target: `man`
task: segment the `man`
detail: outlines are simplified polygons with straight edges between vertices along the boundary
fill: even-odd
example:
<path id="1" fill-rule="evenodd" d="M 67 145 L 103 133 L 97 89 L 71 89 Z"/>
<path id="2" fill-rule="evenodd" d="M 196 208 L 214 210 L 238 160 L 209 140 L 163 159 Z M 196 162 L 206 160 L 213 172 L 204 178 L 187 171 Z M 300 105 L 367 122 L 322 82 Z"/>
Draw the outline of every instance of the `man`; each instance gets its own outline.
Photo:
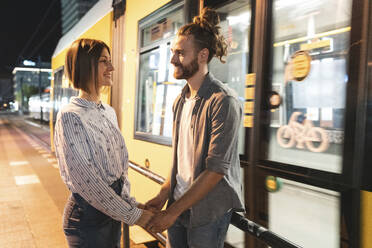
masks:
<path id="1" fill-rule="evenodd" d="M 178 79 L 186 79 L 187 84 L 175 101 L 173 108 L 174 113 L 173 132 L 173 165 L 170 177 L 166 181 L 157 196 L 146 203 L 145 208 L 158 212 L 147 227 L 154 232 L 160 232 L 168 228 L 168 245 L 173 248 L 188 247 L 222 247 L 231 218 L 232 211 L 244 211 L 241 196 L 240 165 L 238 151 L 238 131 L 241 123 L 242 109 L 235 93 L 215 78 L 208 70 L 208 64 L 215 55 L 222 61 L 222 57 L 226 55 L 227 46 L 219 32 L 219 18 L 216 12 L 206 7 L 200 16 L 194 18 L 194 22 L 183 26 L 179 31 L 172 51 L 173 55 L 171 61 L 174 66 L 174 77 Z M 169 205 L 165 211 L 160 211 L 167 200 Z"/>

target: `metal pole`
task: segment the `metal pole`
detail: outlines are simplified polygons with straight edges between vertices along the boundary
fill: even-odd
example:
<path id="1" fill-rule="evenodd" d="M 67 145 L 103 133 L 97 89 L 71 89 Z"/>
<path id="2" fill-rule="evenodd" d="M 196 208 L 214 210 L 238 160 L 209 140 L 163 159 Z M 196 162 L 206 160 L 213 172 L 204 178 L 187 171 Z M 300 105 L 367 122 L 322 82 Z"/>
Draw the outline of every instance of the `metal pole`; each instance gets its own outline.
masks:
<path id="1" fill-rule="evenodd" d="M 23 115 L 24 111 L 23 110 L 24 105 L 23 100 L 24 96 L 23 91 L 23 74 L 22 77 L 20 79 L 20 92 L 21 96 L 20 101 L 20 106 L 18 107 L 21 112 L 19 113 Z"/>
<path id="2" fill-rule="evenodd" d="M 123 230 L 123 236 L 122 236 L 124 248 L 130 248 L 129 232 L 129 226 L 127 224 L 123 223 L 122 222 Z"/>
<path id="3" fill-rule="evenodd" d="M 39 54 L 38 59 L 39 75 L 39 90 L 40 106 L 40 123 L 42 123 L 43 119 L 42 101 L 42 97 L 41 82 L 41 57 Z"/>

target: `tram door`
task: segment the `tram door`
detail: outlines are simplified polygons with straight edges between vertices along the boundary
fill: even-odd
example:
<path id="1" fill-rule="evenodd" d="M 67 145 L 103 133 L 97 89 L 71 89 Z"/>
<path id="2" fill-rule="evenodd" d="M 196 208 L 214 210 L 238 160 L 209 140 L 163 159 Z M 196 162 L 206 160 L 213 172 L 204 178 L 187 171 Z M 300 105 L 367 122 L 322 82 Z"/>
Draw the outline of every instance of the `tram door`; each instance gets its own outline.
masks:
<path id="1" fill-rule="evenodd" d="M 345 139 L 353 139 L 353 135 L 346 137 L 345 132 L 348 109 L 347 100 L 350 96 L 351 72 L 349 68 L 353 9 L 356 1 L 348 0 L 310 0 L 304 1 L 282 0 L 252 1 L 247 0 L 225 1 L 212 1 L 204 0 L 204 5 L 215 8 L 220 13 L 222 30 L 229 44 L 229 53 L 226 64 L 210 63 L 210 72 L 237 91 L 245 107 L 244 126 L 240 133 L 240 149 L 244 179 L 246 216 L 285 238 L 303 247 L 335 248 L 344 247 L 356 247 L 359 237 L 358 228 L 359 190 L 352 188 L 353 164 L 346 161 L 346 152 L 350 147 L 345 146 Z M 250 236 L 241 233 L 237 230 L 230 230 L 226 240 L 234 247 L 266 247 L 263 243 Z"/>
<path id="2" fill-rule="evenodd" d="M 256 1 L 256 20 L 266 18 L 264 22 L 257 21 L 257 28 L 264 29 L 264 45 L 254 44 L 259 53 L 261 45 L 263 59 L 253 59 L 254 62 L 262 61 L 259 65 L 253 65 L 253 72 L 259 74 L 255 83 L 257 96 L 255 119 L 252 136 L 256 136 L 249 142 L 252 165 L 249 176 L 245 179 L 253 181 L 248 183 L 254 196 L 248 204 L 253 211 L 251 215 L 255 220 L 272 231 L 303 247 L 333 248 L 346 247 L 353 247 L 349 229 L 352 225 L 352 210 L 344 205 L 346 198 L 357 192 L 344 186 L 348 184 L 347 175 L 350 165 L 345 162 L 345 125 L 346 121 L 348 88 L 350 73 L 349 69 L 352 10 L 353 0 L 310 0 L 304 1 L 282 0 Z M 254 247 L 266 247 L 256 242 Z"/>

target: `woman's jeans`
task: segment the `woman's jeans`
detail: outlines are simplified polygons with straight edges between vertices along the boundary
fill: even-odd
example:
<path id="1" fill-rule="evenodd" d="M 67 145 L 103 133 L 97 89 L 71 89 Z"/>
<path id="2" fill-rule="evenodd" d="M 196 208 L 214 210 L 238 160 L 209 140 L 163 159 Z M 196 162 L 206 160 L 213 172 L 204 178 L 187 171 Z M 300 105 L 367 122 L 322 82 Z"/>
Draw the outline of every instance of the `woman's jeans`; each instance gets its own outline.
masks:
<path id="1" fill-rule="evenodd" d="M 70 248 L 120 248 L 121 226 L 121 222 L 113 219 L 93 207 L 78 194 L 72 193 L 69 198 L 64 210 L 63 223 L 63 227 L 67 242 Z M 114 189 L 119 196 L 123 187 L 123 182 L 120 178 L 110 186 Z"/>

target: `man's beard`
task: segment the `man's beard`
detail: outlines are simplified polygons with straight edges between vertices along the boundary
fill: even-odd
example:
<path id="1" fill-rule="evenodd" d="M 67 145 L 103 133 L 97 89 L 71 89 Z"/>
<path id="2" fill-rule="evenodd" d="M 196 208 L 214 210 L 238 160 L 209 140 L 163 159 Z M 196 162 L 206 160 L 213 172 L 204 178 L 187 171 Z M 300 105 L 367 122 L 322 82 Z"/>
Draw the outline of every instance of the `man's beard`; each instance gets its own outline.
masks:
<path id="1" fill-rule="evenodd" d="M 187 65 L 183 65 L 180 63 L 174 64 L 175 67 L 180 67 L 181 71 L 182 69 L 182 74 L 178 75 L 177 76 L 174 72 L 174 77 L 177 79 L 188 79 L 195 75 L 198 70 L 199 70 L 199 66 L 197 61 L 197 57 L 196 57 Z"/>

